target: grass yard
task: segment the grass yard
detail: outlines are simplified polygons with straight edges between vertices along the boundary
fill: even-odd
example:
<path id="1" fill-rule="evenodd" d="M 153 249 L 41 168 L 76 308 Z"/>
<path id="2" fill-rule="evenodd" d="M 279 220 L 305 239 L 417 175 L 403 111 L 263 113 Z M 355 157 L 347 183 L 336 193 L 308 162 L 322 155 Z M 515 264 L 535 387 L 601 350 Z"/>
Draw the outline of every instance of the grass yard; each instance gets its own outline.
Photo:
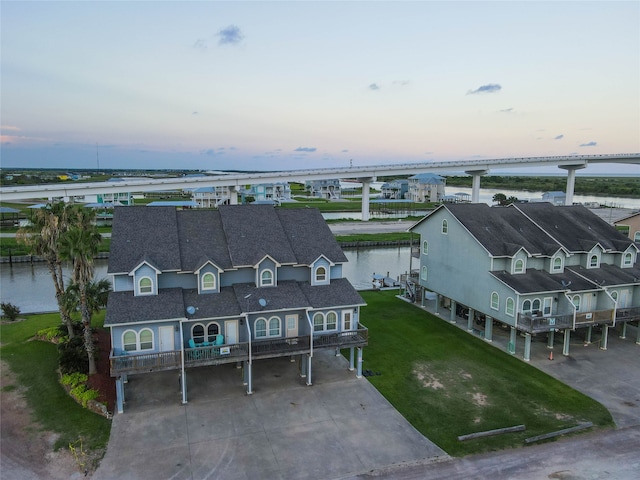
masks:
<path id="1" fill-rule="evenodd" d="M 525 438 L 574 426 L 580 422 L 591 421 L 597 427 L 614 426 L 611 415 L 601 404 L 558 381 L 543 372 L 430 314 L 395 297 L 395 291 L 361 292 L 368 305 L 361 310 L 362 321 L 369 329 L 369 346 L 364 349 L 364 369 L 382 373 L 367 378 L 415 428 L 450 454 L 456 456 L 520 446 Z M 459 442 L 457 436 L 511 426 L 526 425 L 526 431 Z"/>
<path id="2" fill-rule="evenodd" d="M 16 375 L 20 384 L 26 387 L 26 398 L 29 405 L 33 410 L 35 419 L 44 430 L 56 432 L 59 436 L 54 448 L 68 448 L 70 444 L 82 439 L 83 449 L 94 450 L 105 448 L 108 442 L 111 422 L 105 418 L 85 409 L 71 398 L 59 383 L 57 374 L 58 356 L 56 345 L 42 341 L 30 340 L 38 330 L 60 324 L 60 318 L 57 313 L 53 314 L 30 315 L 26 320 L 0 325 L 0 340 L 2 344 L 0 351 L 2 359 Z M 103 323 L 104 311 L 94 316 L 94 323 L 97 327 Z"/>

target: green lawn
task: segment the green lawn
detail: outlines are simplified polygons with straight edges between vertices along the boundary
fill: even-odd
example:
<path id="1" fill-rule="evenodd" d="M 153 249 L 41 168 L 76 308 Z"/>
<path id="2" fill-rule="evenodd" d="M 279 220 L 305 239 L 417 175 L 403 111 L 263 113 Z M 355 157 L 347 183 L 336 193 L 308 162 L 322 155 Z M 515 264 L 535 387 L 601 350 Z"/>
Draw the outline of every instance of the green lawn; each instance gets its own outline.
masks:
<path id="1" fill-rule="evenodd" d="M 597 426 L 613 426 L 612 416 L 602 405 L 535 368 L 440 319 L 395 297 L 395 291 L 361 292 L 368 305 L 361 310 L 362 323 L 369 328 L 369 346 L 364 349 L 364 369 L 382 373 L 367 378 L 415 428 L 450 454 L 456 456 L 520 446 L 525 438 L 573 426 L 580 422 L 591 421 Z M 526 431 L 461 442 L 456 439 L 460 435 L 518 425 L 526 425 Z"/>
<path id="2" fill-rule="evenodd" d="M 105 448 L 108 443 L 111 421 L 84 408 L 70 397 L 59 383 L 57 374 L 58 358 L 57 348 L 54 344 L 30 339 L 38 330 L 59 324 L 60 318 L 58 314 L 30 315 L 27 320 L 0 325 L 0 340 L 2 344 L 0 351 L 2 359 L 17 376 L 18 383 L 26 388 L 26 399 L 34 414 L 34 418 L 44 430 L 56 432 L 59 436 L 54 448 L 68 448 L 70 444 L 82 439 L 83 450 L 95 450 Z M 95 317 L 97 327 L 102 324 L 104 316 L 104 312 Z"/>

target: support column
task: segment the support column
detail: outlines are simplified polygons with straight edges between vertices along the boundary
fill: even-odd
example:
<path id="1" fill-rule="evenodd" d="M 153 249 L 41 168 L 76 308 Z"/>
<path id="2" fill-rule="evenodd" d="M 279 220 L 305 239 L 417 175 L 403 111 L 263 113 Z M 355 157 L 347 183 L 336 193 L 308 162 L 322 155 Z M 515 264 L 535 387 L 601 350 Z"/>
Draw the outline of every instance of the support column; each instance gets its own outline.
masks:
<path id="1" fill-rule="evenodd" d="M 306 378 L 307 374 L 307 355 L 303 353 L 300 357 L 300 377 L 302 378 Z"/>
<path id="2" fill-rule="evenodd" d="M 555 332 L 554 330 L 550 330 L 548 334 L 548 339 L 547 348 L 549 349 L 553 349 L 554 347 L 554 338 Z"/>
<path id="3" fill-rule="evenodd" d="M 606 325 L 604 326 L 603 326 L 601 343 L 600 348 L 601 350 L 606 351 L 607 349 L 609 327 L 610 326 Z"/>
<path id="4" fill-rule="evenodd" d="M 312 383 L 312 357 L 311 355 L 307 355 L 307 378 L 306 385 L 311 387 Z"/>
<path id="5" fill-rule="evenodd" d="M 453 300 L 451 300 L 450 305 L 450 323 L 456 323 L 456 318 L 457 302 Z"/>
<path id="6" fill-rule="evenodd" d="M 369 204 L 370 191 L 369 190 L 370 185 L 369 180 L 363 180 L 362 183 L 362 221 L 369 221 L 370 217 Z"/>
<path id="7" fill-rule="evenodd" d="M 362 366 L 363 362 L 362 353 L 362 347 L 357 347 L 357 372 L 356 377 L 361 379 L 362 375 Z"/>
<path id="8" fill-rule="evenodd" d="M 640 345 L 640 321 L 638 321 L 636 326 L 637 336 L 635 344 Z"/>
<path id="9" fill-rule="evenodd" d="M 465 173 L 472 176 L 472 192 L 471 203 L 480 203 L 480 180 L 482 175 L 483 175 L 489 172 L 486 170 L 476 170 L 474 171 L 465 171 Z"/>
<path id="10" fill-rule="evenodd" d="M 336 347 L 335 350 L 335 356 L 338 357 L 341 355 L 340 350 L 340 348 Z"/>
<path id="11" fill-rule="evenodd" d="M 246 362 L 247 376 L 247 395 L 249 395 L 253 394 L 252 387 L 252 362 L 247 361 L 249 362 Z"/>
<path id="12" fill-rule="evenodd" d="M 475 315 L 475 313 L 474 309 L 470 308 L 469 307 L 468 316 L 467 331 L 471 332 L 472 330 L 473 332 L 473 323 Z"/>
<path id="13" fill-rule="evenodd" d="M 569 356 L 570 344 L 570 329 L 566 329 L 562 331 L 564 336 L 563 343 L 563 350 L 562 354 L 565 356 Z"/>
<path id="14" fill-rule="evenodd" d="M 628 322 L 623 322 L 622 325 L 622 331 L 620 337 L 622 339 L 626 339 L 627 323 Z"/>
<path id="15" fill-rule="evenodd" d="M 436 294 L 435 305 L 434 309 L 434 313 L 437 315 L 439 315 L 439 306 L 441 297 L 440 294 Z M 422 300 L 424 304 L 424 301 L 425 295 L 423 293 L 422 298 Z"/>
<path id="16" fill-rule="evenodd" d="M 558 167 L 567 170 L 567 177 L 566 194 L 565 205 L 572 205 L 574 192 L 576 171 L 578 169 L 585 168 L 585 165 L 571 165 L 569 166 L 560 166 Z"/>
<path id="17" fill-rule="evenodd" d="M 230 204 L 233 205 L 237 205 L 238 203 L 238 194 L 237 187 L 233 186 L 231 186 L 230 188 L 229 186 L 230 200 Z"/>
<path id="18" fill-rule="evenodd" d="M 510 332 L 510 338 L 508 346 L 508 353 L 512 354 L 512 355 L 516 353 L 516 347 L 517 331 L 515 327 L 511 327 Z"/>
<path id="19" fill-rule="evenodd" d="M 485 326 L 485 332 L 484 337 L 487 342 L 491 343 L 492 341 L 492 336 L 493 318 L 489 316 L 486 317 Z"/>
<path id="20" fill-rule="evenodd" d="M 117 413 L 124 413 L 124 385 L 122 377 L 117 377 L 116 382 L 116 403 Z"/>
<path id="21" fill-rule="evenodd" d="M 531 341 L 531 334 L 529 333 L 525 333 L 525 339 L 524 356 L 524 360 L 528 362 L 530 361 Z"/>
<path id="22" fill-rule="evenodd" d="M 592 343 L 592 326 L 590 326 L 587 328 L 587 332 L 585 340 L 585 345 L 588 345 Z"/>
<path id="23" fill-rule="evenodd" d="M 349 367 L 349 371 L 354 371 L 355 367 L 354 365 L 355 355 L 355 348 L 351 346 L 350 350 Z"/>

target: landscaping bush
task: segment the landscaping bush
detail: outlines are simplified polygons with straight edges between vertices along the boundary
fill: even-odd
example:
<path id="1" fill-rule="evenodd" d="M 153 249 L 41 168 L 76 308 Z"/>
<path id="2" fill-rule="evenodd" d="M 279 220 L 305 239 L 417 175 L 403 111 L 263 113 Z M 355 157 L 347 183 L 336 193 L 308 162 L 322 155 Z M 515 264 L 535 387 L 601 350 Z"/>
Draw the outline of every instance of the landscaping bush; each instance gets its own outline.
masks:
<path id="1" fill-rule="evenodd" d="M 60 370 L 62 374 L 77 372 L 88 374 L 88 357 L 84 347 L 83 337 L 79 336 L 58 345 L 59 361 Z"/>
<path id="2" fill-rule="evenodd" d="M 15 321 L 18 317 L 20 313 L 20 308 L 10 303 L 6 302 L 1 302 L 0 307 L 3 313 L 3 316 L 7 318 L 11 321 Z"/>

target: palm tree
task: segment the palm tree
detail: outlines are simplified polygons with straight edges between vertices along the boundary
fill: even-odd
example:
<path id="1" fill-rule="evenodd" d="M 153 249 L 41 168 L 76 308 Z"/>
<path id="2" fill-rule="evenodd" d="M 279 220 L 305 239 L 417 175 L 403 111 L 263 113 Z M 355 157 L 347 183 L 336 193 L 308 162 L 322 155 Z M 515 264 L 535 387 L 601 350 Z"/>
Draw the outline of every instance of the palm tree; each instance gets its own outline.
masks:
<path id="1" fill-rule="evenodd" d="M 505 194 L 501 193 L 497 193 L 493 196 L 492 200 L 499 205 L 504 205 L 507 198 Z"/>
<path id="2" fill-rule="evenodd" d="M 107 304 L 108 297 L 111 287 L 111 283 L 106 279 L 100 279 L 102 280 L 89 282 L 86 287 L 86 295 L 88 307 L 91 314 L 96 313 Z M 80 289 L 78 284 L 73 283 L 67 287 L 63 299 L 69 312 L 79 311 L 80 307 Z"/>
<path id="3" fill-rule="evenodd" d="M 74 336 L 72 319 L 63 299 L 65 291 L 64 277 L 62 270 L 62 261 L 59 250 L 59 239 L 70 227 L 70 222 L 73 216 L 73 207 L 63 202 L 55 202 L 35 211 L 31 225 L 19 229 L 16 235 L 17 241 L 27 246 L 31 254 L 41 257 L 46 262 L 54 284 L 56 299 L 62 323 L 67 327 L 69 339 Z"/>
<path id="4" fill-rule="evenodd" d="M 89 376 L 97 372 L 95 360 L 95 348 L 91 331 L 91 308 L 88 296 L 88 285 L 93 281 L 94 265 L 94 257 L 97 253 L 101 240 L 101 236 L 92 220 L 94 213 L 83 209 L 84 210 L 76 210 L 74 225 L 60 239 L 60 258 L 71 261 L 72 265 L 71 280 L 77 286 L 80 310 L 83 326 L 84 343 L 89 362 Z"/>

